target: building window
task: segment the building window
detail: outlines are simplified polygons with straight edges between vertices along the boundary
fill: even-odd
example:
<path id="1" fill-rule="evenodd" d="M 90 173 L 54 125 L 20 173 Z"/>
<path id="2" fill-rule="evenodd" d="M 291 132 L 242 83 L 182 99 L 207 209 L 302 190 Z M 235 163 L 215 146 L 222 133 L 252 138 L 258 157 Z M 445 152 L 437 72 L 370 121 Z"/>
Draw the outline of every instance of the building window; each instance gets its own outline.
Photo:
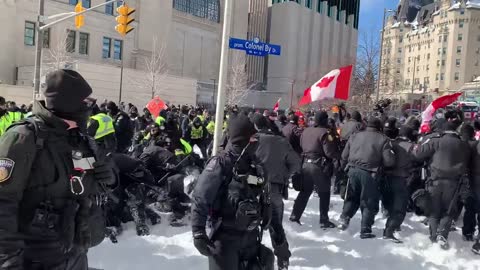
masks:
<path id="1" fill-rule="evenodd" d="M 440 48 L 438 48 L 438 55 L 441 55 L 442 49 Z"/>
<path id="2" fill-rule="evenodd" d="M 112 40 L 111 38 L 103 37 L 103 45 L 102 54 L 102 58 L 107 59 L 111 57 L 111 48 Z"/>
<path id="3" fill-rule="evenodd" d="M 457 39 L 458 41 L 462 41 L 463 39 L 463 35 L 462 34 L 458 34 L 458 38 Z"/>
<path id="4" fill-rule="evenodd" d="M 439 42 L 442 42 L 442 36 L 439 36 Z"/>
<path id="5" fill-rule="evenodd" d="M 305 5 L 306 7 L 311 9 L 312 7 L 312 0 L 305 0 Z"/>
<path id="6" fill-rule="evenodd" d="M 318 0 L 317 11 L 317 12 L 322 14 L 323 12 L 323 4 L 322 0 Z"/>
<path id="7" fill-rule="evenodd" d="M 398 68 L 396 71 L 397 74 L 400 74 L 400 70 Z"/>
<path id="8" fill-rule="evenodd" d="M 69 4 L 72 5 L 76 5 L 78 2 L 78 0 L 69 0 Z"/>
<path id="9" fill-rule="evenodd" d="M 208 20 L 216 22 L 220 22 L 220 0 L 173 0 L 173 6 L 176 10 L 188 13 L 195 16 L 208 19 Z"/>
<path id="10" fill-rule="evenodd" d="M 70 53 L 71 53 L 75 52 L 76 36 L 76 32 L 71 30 L 67 30 L 66 48 L 66 51 Z"/>
<path id="11" fill-rule="evenodd" d="M 440 76 L 440 80 L 443 81 L 444 79 L 444 73 L 441 73 Z"/>
<path id="12" fill-rule="evenodd" d="M 446 42 L 447 42 L 447 37 L 449 36 L 445 35 L 443 37 L 443 41 Z"/>
<path id="13" fill-rule="evenodd" d="M 445 66 L 445 60 L 442 60 L 442 66 Z"/>
<path id="14" fill-rule="evenodd" d="M 408 73 L 410 73 L 410 67 L 408 67 L 407 70 Z"/>
<path id="15" fill-rule="evenodd" d="M 405 85 L 408 86 L 410 85 L 410 79 L 406 79 L 405 81 Z"/>
<path id="16" fill-rule="evenodd" d="M 399 43 L 403 43 L 403 38 L 401 36 L 399 39 Z"/>
<path id="17" fill-rule="evenodd" d="M 411 57 L 408 57 L 408 63 L 411 63 Z"/>
<path id="18" fill-rule="evenodd" d="M 440 65 L 440 60 L 437 60 L 437 67 L 441 66 Z"/>
<path id="19" fill-rule="evenodd" d="M 456 59 L 456 65 L 458 68 L 461 64 L 461 60 L 460 59 Z"/>
<path id="20" fill-rule="evenodd" d="M 88 55 L 89 39 L 89 35 L 88 33 L 84 33 L 80 32 L 79 35 L 79 54 L 86 55 Z"/>
<path id="21" fill-rule="evenodd" d="M 457 52 L 459 55 L 462 51 L 462 46 L 457 46 Z"/>
<path id="22" fill-rule="evenodd" d="M 28 46 L 34 46 L 35 44 L 35 34 L 36 36 L 35 27 L 35 23 L 26 21 L 25 23 L 24 34 L 24 44 Z"/>
<path id="23" fill-rule="evenodd" d="M 420 71 L 420 67 L 418 65 L 416 68 L 416 71 Z"/>
<path id="24" fill-rule="evenodd" d="M 465 14 L 465 10 L 463 9 L 461 9 L 460 12 L 461 15 L 464 15 Z"/>
<path id="25" fill-rule="evenodd" d="M 459 72 L 456 72 L 454 75 L 454 79 L 455 81 L 459 81 Z"/>
<path id="26" fill-rule="evenodd" d="M 401 63 L 401 59 L 399 58 L 397 58 L 397 63 L 400 64 Z"/>
<path id="27" fill-rule="evenodd" d="M 112 15 L 113 17 L 114 13 L 114 3 L 110 3 L 106 5 L 105 8 L 105 13 L 109 15 Z M 110 0 L 105 0 L 108 1 Z"/>
<path id="28" fill-rule="evenodd" d="M 436 81 L 440 80 L 439 79 L 439 74 L 437 72 L 436 77 Z"/>
<path id="29" fill-rule="evenodd" d="M 459 28 L 463 28 L 464 26 L 464 21 L 462 20 L 460 20 L 459 24 Z"/>
<path id="30" fill-rule="evenodd" d="M 448 48 L 443 48 L 443 55 L 446 55 L 447 49 Z"/>
<path id="31" fill-rule="evenodd" d="M 117 60 L 122 60 L 123 45 L 123 41 L 121 40 L 116 40 L 115 38 L 114 43 L 114 59 Z"/>
<path id="32" fill-rule="evenodd" d="M 46 30 L 43 33 L 43 48 L 50 48 L 50 28 Z"/>
<path id="33" fill-rule="evenodd" d="M 398 51 L 398 53 L 402 53 L 402 48 L 399 48 Z"/>

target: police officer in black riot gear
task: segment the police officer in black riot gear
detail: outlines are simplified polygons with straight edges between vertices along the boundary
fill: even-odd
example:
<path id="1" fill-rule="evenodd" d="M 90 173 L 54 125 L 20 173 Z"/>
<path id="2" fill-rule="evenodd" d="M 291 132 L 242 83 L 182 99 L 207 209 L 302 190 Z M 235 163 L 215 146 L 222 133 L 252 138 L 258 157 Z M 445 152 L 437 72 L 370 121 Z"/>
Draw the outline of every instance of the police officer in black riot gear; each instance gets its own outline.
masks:
<path id="1" fill-rule="evenodd" d="M 268 190 L 269 183 L 260 177 L 254 177 L 254 174 L 262 174 L 257 170 L 253 170 L 254 160 L 255 142 L 250 142 L 251 136 L 255 133 L 253 125 L 244 113 L 229 117 L 229 141 L 225 150 L 210 160 L 200 176 L 193 192 L 192 205 L 192 229 L 195 247 L 202 254 L 209 257 L 209 270 L 273 269 L 273 255 L 270 250 L 261 245 L 262 228 L 268 225 L 270 212 Z M 212 226 L 210 236 L 206 232 L 207 220 Z"/>
<path id="2" fill-rule="evenodd" d="M 289 142 L 293 148 L 299 155 L 302 153 L 302 149 L 300 145 L 300 138 L 303 130 L 298 126 L 298 116 L 297 116 L 293 113 L 289 115 L 288 123 L 283 127 L 282 131 L 283 135 Z"/>
<path id="3" fill-rule="evenodd" d="M 413 154 L 414 143 L 409 138 L 409 136 L 412 132 L 411 128 L 404 126 L 400 128 L 398 138 L 392 141 L 393 149 L 396 155 L 396 162 L 394 167 L 388 168 L 385 171 L 385 186 L 383 194 L 383 203 L 388 212 L 388 218 L 384 232 L 384 239 L 389 239 L 397 243 L 402 243 L 394 236 L 394 232 L 399 229 L 405 217 L 409 199 L 409 195 L 407 187 L 407 183 L 412 175 L 416 175 L 415 171 L 418 168 L 415 167 L 416 163 Z"/>
<path id="4" fill-rule="evenodd" d="M 303 170 L 303 179 L 300 191 L 294 204 L 290 220 L 294 222 L 300 223 L 300 219 L 304 211 L 314 187 L 319 196 L 320 224 L 322 228 L 331 228 L 336 226 L 329 220 L 328 212 L 330 205 L 330 195 L 331 179 L 333 172 L 333 160 L 338 159 L 340 156 L 338 143 L 328 131 L 328 114 L 325 112 L 318 112 L 315 116 L 315 126 L 304 129 L 301 139 L 301 146 L 303 150 Z"/>
<path id="5" fill-rule="evenodd" d="M 276 135 L 268 129 L 267 119 L 263 116 L 259 114 L 254 114 L 253 119 L 254 124 L 258 132 L 255 137 L 258 141 L 258 146 L 255 152 L 255 157 L 262 166 L 265 179 L 271 184 L 272 221 L 269 228 L 274 252 L 277 257 L 278 269 L 283 270 L 288 269 L 290 253 L 288 244 L 282 222 L 283 222 L 284 206 L 283 199 L 288 199 L 288 181 L 290 177 L 301 173 L 301 162 L 300 158 L 285 138 Z"/>
<path id="6" fill-rule="evenodd" d="M 106 158 L 96 154 L 96 146 L 94 140 L 83 135 L 86 130 L 87 122 L 90 115 L 88 106 L 85 100 L 93 91 L 81 75 L 72 70 L 58 70 L 47 75 L 46 82 L 47 86 L 44 91 L 45 101 L 35 103 L 34 116 L 11 127 L 0 139 L 0 269 L 17 270 L 29 269 L 42 270 L 88 270 L 87 253 L 88 249 L 101 243 L 106 235 L 103 214 L 104 194 L 109 185 L 115 184 L 115 174 L 110 163 Z"/>
<path id="7" fill-rule="evenodd" d="M 473 193 L 474 201 L 474 209 L 476 217 L 476 225 L 480 226 L 480 143 L 477 141 L 475 145 L 471 142 L 472 151 L 472 155 L 470 167 L 471 189 Z M 478 237 L 475 243 L 472 248 L 472 251 L 480 256 L 480 243 Z M 475 234 L 475 222 L 472 223 L 467 223 L 471 225 L 468 229 L 469 233 Z M 464 226 L 464 233 L 466 228 Z"/>
<path id="8" fill-rule="evenodd" d="M 381 133 L 382 125 L 380 119 L 372 117 L 368 120 L 367 130 L 355 134 L 351 136 L 342 154 L 342 160 L 348 161 L 348 169 L 349 181 L 347 187 L 347 192 L 341 217 L 341 223 L 339 227 L 342 230 L 346 230 L 351 219 L 360 207 L 362 211 L 361 234 L 362 239 L 375 237 L 371 228 L 374 222 L 374 219 L 379 210 L 379 184 L 383 167 L 384 168 L 395 166 L 395 157 L 390 140 L 385 135 Z"/>
<path id="9" fill-rule="evenodd" d="M 444 130 L 443 134 L 426 139 L 422 143 L 414 152 L 417 159 L 421 161 L 429 160 L 428 164 L 430 173 L 427 185 L 427 191 L 430 193 L 432 210 L 430 214 L 429 224 L 430 228 L 430 238 L 432 242 L 438 242 L 443 249 L 448 249 L 449 245 L 447 241 L 451 225 L 452 219 L 455 215 L 461 184 L 466 179 L 470 158 L 470 147 L 468 143 L 463 141 L 455 131 L 461 123 L 453 112 L 446 112 L 445 117 L 446 121 L 443 126 Z"/>

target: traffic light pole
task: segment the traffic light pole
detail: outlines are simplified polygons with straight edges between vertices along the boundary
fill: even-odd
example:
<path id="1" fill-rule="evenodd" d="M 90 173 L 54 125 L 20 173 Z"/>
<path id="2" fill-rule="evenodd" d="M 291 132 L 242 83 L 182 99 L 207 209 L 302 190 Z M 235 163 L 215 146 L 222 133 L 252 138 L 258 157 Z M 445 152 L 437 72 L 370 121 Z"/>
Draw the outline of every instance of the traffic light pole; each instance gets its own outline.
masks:
<path id="1" fill-rule="evenodd" d="M 221 137 L 222 139 L 222 132 L 224 116 L 225 96 L 227 82 L 228 70 L 229 37 L 230 36 L 232 5 L 233 0 L 225 0 L 222 43 L 220 64 L 219 79 L 217 95 L 216 113 L 215 124 L 215 128 L 213 150 L 212 154 L 215 155 L 218 153 Z"/>
<path id="2" fill-rule="evenodd" d="M 37 36 L 36 43 L 35 68 L 34 66 L 34 90 L 33 99 L 34 101 L 38 98 L 40 91 L 41 64 L 43 43 L 43 31 L 59 23 L 83 14 L 109 4 L 112 3 L 117 2 L 117 0 L 111 0 L 101 4 L 95 6 L 78 13 L 74 12 L 53 15 L 48 17 L 44 17 L 44 12 L 45 0 L 39 0 L 39 8 L 37 21 L 37 25 L 36 36 Z M 52 19 L 60 16 L 66 16 L 62 18 L 47 24 L 44 24 L 45 20 Z"/>

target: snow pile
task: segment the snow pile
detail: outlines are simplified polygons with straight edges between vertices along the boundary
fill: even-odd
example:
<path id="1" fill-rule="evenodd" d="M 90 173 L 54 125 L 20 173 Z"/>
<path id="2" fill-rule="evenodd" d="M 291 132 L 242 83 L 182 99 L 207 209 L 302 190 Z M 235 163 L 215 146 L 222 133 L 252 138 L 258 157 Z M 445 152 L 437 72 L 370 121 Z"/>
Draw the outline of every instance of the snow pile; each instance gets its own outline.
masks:
<path id="1" fill-rule="evenodd" d="M 469 8 L 476 8 L 480 9 L 480 0 L 470 0 L 466 3 L 466 7 Z"/>
<path id="2" fill-rule="evenodd" d="M 399 28 L 401 25 L 401 23 L 399 22 L 394 23 L 391 27 L 392 29 L 395 28 Z"/>
<path id="3" fill-rule="evenodd" d="M 432 245 L 428 238 L 428 228 L 421 223 L 422 217 L 408 215 L 399 235 L 405 244 L 396 244 L 380 239 L 386 221 L 379 213 L 373 229 L 379 239 L 360 240 L 359 236 L 360 222 L 360 210 L 352 220 L 350 228 L 346 232 L 341 232 L 337 229 L 323 230 L 319 228 L 318 198 L 312 197 L 302 219 L 303 226 L 288 222 L 296 192 L 290 192 L 290 198 L 285 203 L 286 209 L 284 219 L 285 228 L 292 252 L 290 269 L 295 270 L 402 270 L 480 270 L 480 257 L 473 254 L 470 250 L 472 243 L 462 242 L 460 230 L 450 235 L 451 250 L 443 251 L 438 245 Z M 173 228 L 166 225 L 166 217 L 162 224 L 151 228 L 151 235 L 146 237 L 137 237 L 132 224 L 128 224 L 128 228 L 119 238 L 119 243 L 115 245 L 107 240 L 99 246 L 89 252 L 90 266 L 106 270 L 140 270 L 163 269 L 187 270 L 208 269 L 207 259 L 199 254 L 193 246 L 191 232 L 189 227 Z M 330 217 L 333 222 L 338 223 L 341 212 L 343 201 L 337 196 L 333 196 Z M 264 238 L 264 244 L 271 246 L 268 232 Z"/>
<path id="4" fill-rule="evenodd" d="M 461 8 L 461 4 L 462 3 L 458 2 L 454 4 L 447 10 L 449 11 L 459 9 Z"/>

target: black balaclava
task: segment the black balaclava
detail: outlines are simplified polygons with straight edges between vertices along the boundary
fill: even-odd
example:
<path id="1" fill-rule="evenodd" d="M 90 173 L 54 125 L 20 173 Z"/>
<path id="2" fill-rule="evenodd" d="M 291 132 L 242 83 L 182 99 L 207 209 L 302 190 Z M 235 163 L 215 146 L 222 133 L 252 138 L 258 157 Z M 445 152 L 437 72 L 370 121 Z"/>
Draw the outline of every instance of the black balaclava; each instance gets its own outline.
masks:
<path id="1" fill-rule="evenodd" d="M 380 119 L 376 117 L 372 116 L 368 119 L 367 126 L 367 127 L 376 129 L 377 131 L 381 131 L 382 129 L 382 124 Z"/>
<path id="2" fill-rule="evenodd" d="M 251 137 L 253 135 L 256 133 L 253 125 L 248 118 L 248 117 L 242 114 L 232 117 L 230 117 L 229 122 L 228 128 L 229 142 L 232 146 L 243 148 L 248 144 Z"/>
<path id="3" fill-rule="evenodd" d="M 6 102 L 5 98 L 1 97 L 0 98 L 0 117 L 1 117 L 7 113 Z"/>
<path id="4" fill-rule="evenodd" d="M 352 111 L 351 118 L 354 120 L 361 123 L 362 122 L 362 118 L 360 113 L 358 111 L 354 111 L 353 113 Z"/>
<path id="5" fill-rule="evenodd" d="M 323 112 L 317 112 L 315 115 L 315 127 L 329 128 L 328 127 L 328 115 L 326 112 L 322 111 Z"/>
<path id="6" fill-rule="evenodd" d="M 80 74 L 72 70 L 58 70 L 47 75 L 46 82 L 47 87 L 43 92 L 46 108 L 59 118 L 74 121 L 76 122 L 80 129 L 86 129 L 88 119 L 91 109 L 84 100 L 92 94 L 92 88 Z"/>

